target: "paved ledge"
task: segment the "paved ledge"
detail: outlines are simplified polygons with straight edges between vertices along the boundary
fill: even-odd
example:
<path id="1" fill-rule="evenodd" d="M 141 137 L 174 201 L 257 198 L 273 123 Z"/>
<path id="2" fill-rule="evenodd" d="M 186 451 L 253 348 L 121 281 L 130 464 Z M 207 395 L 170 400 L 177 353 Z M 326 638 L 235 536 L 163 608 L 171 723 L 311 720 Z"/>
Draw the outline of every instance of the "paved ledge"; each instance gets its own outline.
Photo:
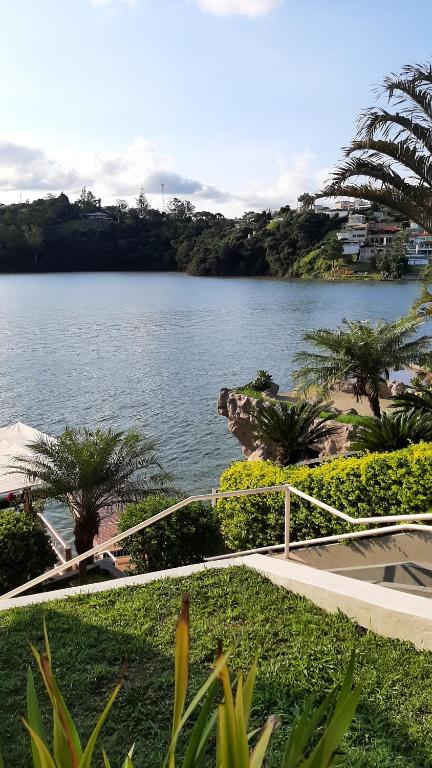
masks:
<path id="1" fill-rule="evenodd" d="M 328 612 L 340 611 L 363 627 L 383 636 L 412 642 L 417 648 L 432 650 L 432 600 L 317 569 L 294 561 L 282 560 L 264 555 L 255 554 L 235 558 L 203 563 L 105 582 L 4 600 L 0 600 L 0 611 L 68 598 L 75 595 L 93 594 L 110 590 L 144 585 L 160 579 L 188 576 L 203 571 L 244 565 L 252 568 L 275 583 L 310 600 L 315 604 Z"/>
<path id="2" fill-rule="evenodd" d="M 88 595 L 115 589 L 144 585 L 160 579 L 185 577 L 204 570 L 223 568 L 240 565 L 245 565 L 245 558 L 234 558 L 212 563 L 201 563 L 155 572 L 133 576 L 92 584 L 55 590 L 47 592 L 33 594 L 7 599 L 0 599 L 0 611 L 42 603 L 65 599 L 77 595 Z"/>
<path id="3" fill-rule="evenodd" d="M 417 648 L 432 650 L 432 601 L 428 599 L 321 570 L 308 566 L 263 555 L 251 555 L 244 558 L 248 566 L 254 568 L 273 582 L 307 598 L 327 612 L 340 611 L 363 627 L 383 636 L 412 642 Z"/>

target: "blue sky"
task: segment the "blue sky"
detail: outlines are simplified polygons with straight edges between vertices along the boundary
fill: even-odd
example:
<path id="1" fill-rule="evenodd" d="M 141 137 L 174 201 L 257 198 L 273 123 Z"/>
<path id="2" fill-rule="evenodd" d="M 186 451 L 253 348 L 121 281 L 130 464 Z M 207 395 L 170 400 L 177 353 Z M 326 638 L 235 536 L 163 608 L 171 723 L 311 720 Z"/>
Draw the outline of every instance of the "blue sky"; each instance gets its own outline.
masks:
<path id="1" fill-rule="evenodd" d="M 199 207 L 229 213 L 293 203 L 301 191 L 314 191 L 326 177 L 353 133 L 356 114 L 373 100 L 371 89 L 384 75 L 407 63 L 432 57 L 430 37 L 432 10 L 430 0 L 363 0 L 360 4 L 341 0 L 21 0 L 0 0 L 0 56 L 2 117 L 0 127 L 0 202 L 44 196 L 63 189 L 74 198 L 84 183 L 109 202 L 119 198 L 133 199 L 142 185 L 154 204 L 160 205 L 159 184 L 164 181 L 168 196 L 188 197 Z"/>

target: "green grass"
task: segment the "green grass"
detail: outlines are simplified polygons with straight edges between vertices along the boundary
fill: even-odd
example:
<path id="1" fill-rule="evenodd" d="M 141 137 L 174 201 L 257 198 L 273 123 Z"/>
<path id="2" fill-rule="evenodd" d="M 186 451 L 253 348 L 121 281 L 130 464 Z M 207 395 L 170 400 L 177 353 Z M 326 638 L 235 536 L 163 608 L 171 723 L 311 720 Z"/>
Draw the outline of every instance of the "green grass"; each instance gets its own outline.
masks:
<path id="1" fill-rule="evenodd" d="M 97 595 L 72 597 L 67 600 L 0 613 L 1 728 L 0 737 L 6 768 L 20 768 L 29 764 L 27 741 L 19 718 L 25 712 L 25 681 L 30 641 L 42 646 L 42 618 L 46 615 L 54 658 L 54 668 L 69 706 L 85 737 L 123 669 L 126 681 L 101 739 L 115 766 L 132 742 L 136 744 L 134 756 L 138 768 L 158 766 L 165 753 L 170 725 L 173 687 L 173 646 L 176 618 L 184 591 L 189 591 L 191 600 L 191 665 L 194 690 L 206 678 L 213 660 L 218 638 L 222 638 L 224 647 L 237 643 L 232 667 L 246 670 L 256 656 L 260 662 L 253 714 L 254 725 L 262 723 L 268 713 L 278 713 L 283 723 L 275 738 L 267 768 L 278 765 L 282 744 L 293 716 L 311 694 L 322 696 L 342 676 L 352 648 L 357 648 L 357 678 L 362 678 L 364 689 L 358 714 L 346 742 L 347 753 L 341 764 L 345 768 L 426 768 L 432 764 L 432 653 L 416 651 L 410 644 L 381 638 L 361 629 L 341 614 L 327 615 L 307 601 L 277 587 L 251 570 L 239 567 L 202 573 L 186 579 L 167 580 L 144 587 L 112 590 Z"/>
<path id="2" fill-rule="evenodd" d="M 250 397 L 256 399 L 261 399 L 264 397 L 264 393 L 248 385 L 236 388 L 232 391 L 236 394 L 242 394 Z"/>

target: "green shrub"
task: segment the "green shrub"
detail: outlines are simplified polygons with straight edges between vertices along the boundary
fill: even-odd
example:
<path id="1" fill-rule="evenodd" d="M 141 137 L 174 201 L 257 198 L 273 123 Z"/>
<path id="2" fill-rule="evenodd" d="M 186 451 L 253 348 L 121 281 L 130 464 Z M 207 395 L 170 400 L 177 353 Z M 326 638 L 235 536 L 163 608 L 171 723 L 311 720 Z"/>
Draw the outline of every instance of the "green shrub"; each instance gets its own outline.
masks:
<path id="1" fill-rule="evenodd" d="M 130 537 L 125 543 L 125 547 L 130 555 L 136 573 L 142 573 L 176 567 L 202 561 L 204 557 L 220 551 L 222 544 L 218 522 L 213 510 L 210 506 L 199 503 L 194 503 L 186 507 Z M 161 495 L 150 495 L 140 503 L 127 505 L 118 522 L 119 531 L 123 532 L 178 502 L 179 498 L 171 498 Z"/>
<path id="2" fill-rule="evenodd" d="M 326 462 L 314 468 L 296 466 L 283 468 L 268 461 L 236 462 L 223 473 L 220 480 L 221 491 L 288 483 L 335 508 L 358 517 L 432 512 L 432 444 L 422 443 L 391 453 L 369 454 L 361 457 L 341 458 Z M 283 493 L 225 499 L 218 501 L 216 509 L 225 543 L 232 550 L 241 550 L 283 542 Z M 299 540 L 348 532 L 354 527 L 291 494 L 291 540 Z"/>
<path id="3" fill-rule="evenodd" d="M 255 379 L 251 382 L 251 386 L 255 389 L 259 391 L 264 391 L 268 389 L 273 383 L 272 377 L 268 371 L 264 370 L 258 370 Z"/>
<path id="4" fill-rule="evenodd" d="M 0 512 L 0 593 L 6 592 L 39 575 L 56 562 L 56 556 L 51 546 L 49 537 L 37 518 L 24 513 L 9 509 Z"/>

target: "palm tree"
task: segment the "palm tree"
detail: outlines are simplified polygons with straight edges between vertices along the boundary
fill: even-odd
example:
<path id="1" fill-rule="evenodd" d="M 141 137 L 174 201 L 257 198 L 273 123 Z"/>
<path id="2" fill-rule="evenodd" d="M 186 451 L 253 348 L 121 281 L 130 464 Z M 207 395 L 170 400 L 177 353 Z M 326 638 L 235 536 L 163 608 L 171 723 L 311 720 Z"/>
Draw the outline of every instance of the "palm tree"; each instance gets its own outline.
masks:
<path id="1" fill-rule="evenodd" d="M 412 411 L 418 414 L 424 414 L 432 417 L 432 388 L 426 386 L 422 384 L 418 384 L 415 391 L 408 391 L 394 398 L 394 403 L 391 404 L 397 411 L 407 413 Z"/>
<path id="2" fill-rule="evenodd" d="M 430 264 L 423 270 L 421 278 L 423 284 L 418 298 L 413 305 L 413 310 L 418 312 L 418 316 L 428 319 L 432 318 L 432 264 Z"/>
<path id="3" fill-rule="evenodd" d="M 258 439 L 276 446 L 279 463 L 284 466 L 309 458 L 314 458 L 319 455 L 316 447 L 318 442 L 332 435 L 337 431 L 338 427 L 328 422 L 332 419 L 331 415 L 320 417 L 324 407 L 322 401 L 317 401 L 313 403 L 301 402 L 292 405 L 284 401 L 280 401 L 273 403 L 265 403 L 262 408 L 255 410 L 254 434 Z"/>
<path id="4" fill-rule="evenodd" d="M 348 196 L 363 199 L 387 206 L 420 225 L 427 231 L 432 231 L 432 67 L 430 63 L 420 65 L 406 65 L 399 74 L 387 76 L 377 93 L 383 104 L 370 108 L 359 116 L 357 136 L 344 151 L 346 158 L 333 173 L 330 182 L 316 197 Z"/>
<path id="5" fill-rule="evenodd" d="M 305 387 L 315 386 L 327 394 L 342 381 L 352 379 L 357 400 L 366 397 L 375 416 L 379 417 L 381 412 L 379 397 L 380 386 L 389 379 L 389 373 L 391 369 L 399 370 L 417 361 L 421 355 L 428 351 L 431 338 L 427 336 L 413 337 L 419 325 L 423 321 L 419 318 L 404 318 L 394 322 L 380 322 L 373 326 L 365 321 L 344 321 L 338 329 L 317 329 L 304 334 L 304 340 L 311 343 L 316 351 L 302 351 L 295 356 L 295 361 L 300 367 L 294 374 L 295 379 Z"/>
<path id="6" fill-rule="evenodd" d="M 432 416 L 411 411 L 407 413 L 383 413 L 380 419 L 368 416 L 368 420 L 356 428 L 351 445 L 352 449 L 358 451 L 383 452 L 401 449 L 413 444 L 432 441 Z"/>
<path id="7" fill-rule="evenodd" d="M 58 439 L 39 438 L 27 446 L 28 455 L 15 457 L 11 467 L 12 471 L 24 474 L 30 483 L 41 482 L 39 494 L 43 498 L 55 499 L 69 506 L 74 520 L 75 549 L 79 555 L 92 548 L 94 539 L 99 531 L 101 510 L 110 504 L 139 501 L 148 494 L 160 491 L 169 479 L 162 469 L 156 453 L 156 444 L 134 431 L 124 432 L 67 428 Z M 87 560 L 80 564 L 81 579 L 85 576 Z"/>

